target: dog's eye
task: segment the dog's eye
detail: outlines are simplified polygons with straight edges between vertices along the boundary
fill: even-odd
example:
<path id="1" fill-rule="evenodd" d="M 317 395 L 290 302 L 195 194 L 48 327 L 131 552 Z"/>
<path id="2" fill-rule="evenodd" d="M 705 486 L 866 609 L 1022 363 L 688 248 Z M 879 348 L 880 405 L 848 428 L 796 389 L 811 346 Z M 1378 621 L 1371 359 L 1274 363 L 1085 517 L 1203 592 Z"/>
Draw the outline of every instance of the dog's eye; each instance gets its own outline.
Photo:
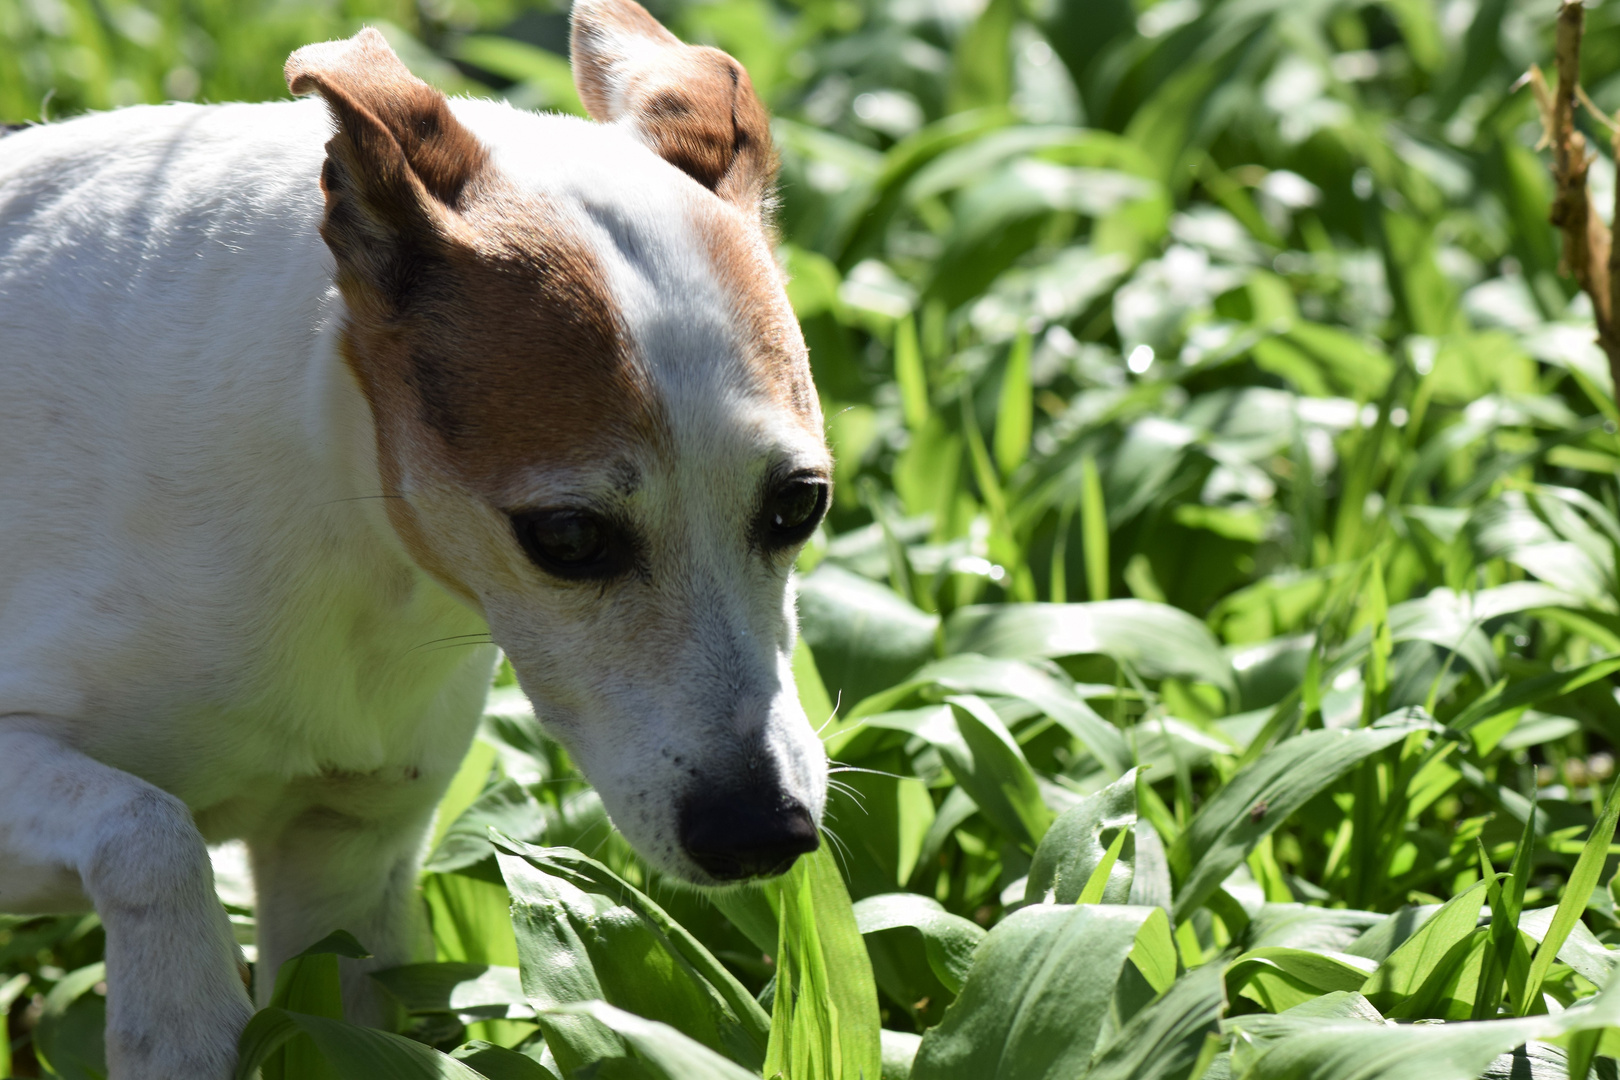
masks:
<path id="1" fill-rule="evenodd" d="M 512 513 L 511 518 L 519 542 L 531 559 L 544 570 L 559 577 L 596 579 L 610 577 L 622 572 L 629 564 L 628 545 L 618 531 L 595 515 L 575 510 L 537 510 Z"/>
<path id="2" fill-rule="evenodd" d="M 826 509 L 829 492 L 828 485 L 821 480 L 808 478 L 795 478 L 783 484 L 768 496 L 765 507 L 765 531 L 768 545 L 775 547 L 784 547 L 801 543 L 809 537 L 819 523 Z"/>

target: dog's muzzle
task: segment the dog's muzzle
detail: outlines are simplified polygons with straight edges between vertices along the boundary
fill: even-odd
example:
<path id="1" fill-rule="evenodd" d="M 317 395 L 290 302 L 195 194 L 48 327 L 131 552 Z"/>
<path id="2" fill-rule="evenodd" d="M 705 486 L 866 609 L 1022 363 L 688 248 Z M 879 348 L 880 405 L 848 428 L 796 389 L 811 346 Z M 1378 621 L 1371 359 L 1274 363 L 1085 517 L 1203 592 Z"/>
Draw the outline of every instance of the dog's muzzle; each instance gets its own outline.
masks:
<path id="1" fill-rule="evenodd" d="M 778 875 L 787 871 L 799 855 L 815 851 L 819 844 L 819 830 L 807 809 L 796 799 L 776 789 L 768 792 L 722 792 L 689 795 L 683 802 L 680 815 L 680 839 L 685 852 L 705 871 L 720 882 Z"/>

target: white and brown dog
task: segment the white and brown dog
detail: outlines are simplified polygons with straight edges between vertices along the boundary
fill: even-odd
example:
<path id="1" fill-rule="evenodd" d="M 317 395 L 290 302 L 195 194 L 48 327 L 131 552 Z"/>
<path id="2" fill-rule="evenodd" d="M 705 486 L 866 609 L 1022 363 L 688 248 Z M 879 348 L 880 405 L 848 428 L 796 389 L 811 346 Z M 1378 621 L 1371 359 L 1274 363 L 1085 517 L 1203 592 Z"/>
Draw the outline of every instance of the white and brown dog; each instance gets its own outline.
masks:
<path id="1" fill-rule="evenodd" d="M 0 151 L 0 912 L 96 909 L 107 929 L 109 1063 L 114 1080 L 215 1080 L 228 1075 L 250 1006 L 204 844 L 239 837 L 249 845 L 257 892 L 261 1000 L 280 961 L 338 927 L 354 931 L 384 967 L 421 957 L 414 881 L 428 823 L 477 726 L 495 650 L 420 647 L 486 631 L 510 658 L 538 713 L 598 788 L 616 825 L 656 868 L 701 885 L 773 874 L 816 845 L 825 798 L 826 758 L 796 698 L 789 660 L 795 633 L 790 568 L 828 503 L 831 465 L 806 353 L 761 216 L 776 164 L 765 113 L 740 65 L 721 51 L 684 46 L 631 0 L 580 0 L 573 15 L 574 77 L 594 122 L 445 97 L 409 74 L 376 31 L 295 52 L 285 70 L 300 103 L 134 108 L 8 134 Z M 345 970 L 351 1018 L 383 1017 L 359 966 Z"/>

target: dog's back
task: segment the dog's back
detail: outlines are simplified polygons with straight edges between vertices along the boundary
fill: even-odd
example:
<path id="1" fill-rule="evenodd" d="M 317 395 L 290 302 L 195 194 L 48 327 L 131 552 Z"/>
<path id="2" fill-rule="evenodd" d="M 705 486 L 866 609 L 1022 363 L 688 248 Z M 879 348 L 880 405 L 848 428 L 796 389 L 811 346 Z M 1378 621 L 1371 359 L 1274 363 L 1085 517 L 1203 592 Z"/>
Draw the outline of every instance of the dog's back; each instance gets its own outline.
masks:
<path id="1" fill-rule="evenodd" d="M 205 811 L 237 796 L 243 774 L 301 775 L 324 767 L 363 772 L 385 764 L 394 725 L 417 724 L 453 666 L 489 664 L 466 650 L 423 652 L 417 646 L 482 624 L 412 566 L 383 520 L 369 411 L 346 366 L 333 360 L 341 303 L 332 285 L 331 258 L 320 238 L 322 149 L 332 124 L 319 101 L 257 105 L 145 107 L 12 133 L 0 145 L 0 552 L 0 711 L 42 715 L 84 752 L 142 776 Z M 462 709 L 475 708 L 481 674 L 472 673 Z M 332 613 L 312 625 L 309 611 Z"/>

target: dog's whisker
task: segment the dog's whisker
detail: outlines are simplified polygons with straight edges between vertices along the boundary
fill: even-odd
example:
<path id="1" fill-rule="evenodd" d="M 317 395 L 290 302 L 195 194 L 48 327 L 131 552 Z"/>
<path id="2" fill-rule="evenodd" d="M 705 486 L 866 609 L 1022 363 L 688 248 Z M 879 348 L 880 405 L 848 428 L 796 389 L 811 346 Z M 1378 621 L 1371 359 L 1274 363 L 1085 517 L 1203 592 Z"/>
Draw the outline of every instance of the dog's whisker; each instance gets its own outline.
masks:
<path id="1" fill-rule="evenodd" d="M 869 815 L 869 811 L 862 795 L 855 789 L 846 785 L 841 785 L 833 788 L 847 796 L 859 811 L 864 815 Z"/>
<path id="2" fill-rule="evenodd" d="M 854 766 L 837 764 L 829 767 L 828 774 L 849 773 L 864 773 L 898 780 L 913 779 L 915 778 L 889 772 Z"/>
<path id="3" fill-rule="evenodd" d="M 837 717 L 841 704 L 841 696 L 842 692 L 841 689 L 834 703 L 832 712 L 824 723 L 816 729 L 816 734 L 819 738 L 829 725 L 831 725 Z"/>
<path id="4" fill-rule="evenodd" d="M 394 500 L 407 501 L 405 496 L 394 494 L 378 494 L 349 497 L 329 500 L 314 504 L 318 506 L 326 506 L 355 501 L 384 500 Z"/>
<path id="5" fill-rule="evenodd" d="M 849 727 L 840 729 L 836 734 L 848 734 L 859 730 L 865 726 L 866 722 L 865 718 L 857 721 Z M 824 730 L 826 725 L 823 725 Z"/>
<path id="6" fill-rule="evenodd" d="M 849 851 L 847 843 L 829 826 L 823 825 L 821 831 L 827 838 L 835 856 L 840 861 L 840 869 L 845 877 L 849 878 L 849 862 L 852 857 Z"/>
<path id="7" fill-rule="evenodd" d="M 474 640 L 456 640 L 452 638 L 445 638 L 423 643 L 407 651 L 407 655 L 416 651 L 440 651 L 451 648 L 460 647 L 490 645 L 494 644 L 493 640 L 487 635 L 459 635 L 458 637 L 472 638 Z"/>

